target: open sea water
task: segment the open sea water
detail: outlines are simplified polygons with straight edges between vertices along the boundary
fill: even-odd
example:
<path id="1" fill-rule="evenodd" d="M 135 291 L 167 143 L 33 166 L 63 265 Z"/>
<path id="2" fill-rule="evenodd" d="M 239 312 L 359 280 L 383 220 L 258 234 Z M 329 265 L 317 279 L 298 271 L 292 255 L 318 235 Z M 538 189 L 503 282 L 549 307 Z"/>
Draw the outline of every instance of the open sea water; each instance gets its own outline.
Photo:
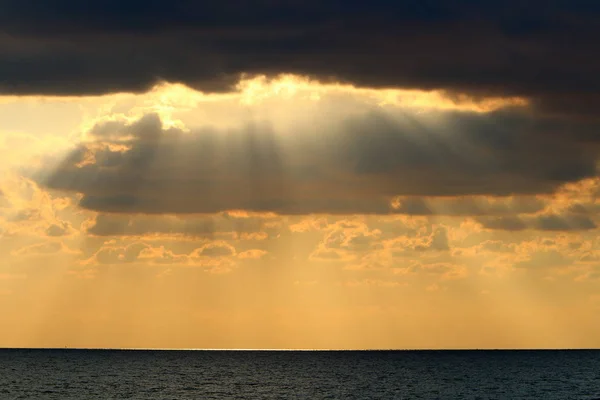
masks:
<path id="1" fill-rule="evenodd" d="M 0 353 L 0 399 L 295 399 L 534 399 L 539 400 L 600 399 L 600 351 L 585 350 L 561 351 L 170 351 L 2 349 Z"/>

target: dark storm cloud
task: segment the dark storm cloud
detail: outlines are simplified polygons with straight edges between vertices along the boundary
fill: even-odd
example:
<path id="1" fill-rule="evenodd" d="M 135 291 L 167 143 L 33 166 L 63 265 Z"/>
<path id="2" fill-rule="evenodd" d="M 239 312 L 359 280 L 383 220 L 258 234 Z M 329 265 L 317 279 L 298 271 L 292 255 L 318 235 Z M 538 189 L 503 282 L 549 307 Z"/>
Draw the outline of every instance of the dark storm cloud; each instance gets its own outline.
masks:
<path id="1" fill-rule="evenodd" d="M 318 125 L 306 131 L 279 134 L 267 125 L 254 125 L 235 130 L 198 129 L 188 133 L 173 129 L 163 130 L 158 116 L 150 114 L 130 125 L 120 122 L 101 123 L 91 130 L 93 146 L 82 145 L 73 151 L 57 169 L 49 174 L 41 173 L 35 178 L 49 188 L 83 193 L 80 207 L 103 212 L 122 213 L 211 213 L 234 209 L 274 212 L 284 214 L 328 213 L 337 214 L 386 214 L 391 213 L 461 215 L 500 215 L 538 212 L 545 204 L 532 198 L 496 201 L 442 198 L 452 196 L 485 195 L 527 195 L 552 192 L 562 184 L 596 175 L 596 149 L 574 143 L 561 136 L 544 135 L 543 125 L 517 110 L 505 110 L 487 114 L 460 112 L 440 112 L 433 121 L 401 112 L 369 112 L 322 127 Z M 413 196 L 394 209 L 390 205 L 395 196 Z M 127 151 L 111 150 L 109 142 L 129 146 Z M 441 196 L 442 199 L 428 199 L 419 204 L 418 197 Z M 93 162 L 83 162 L 90 151 L 94 156 Z"/>
<path id="2" fill-rule="evenodd" d="M 0 91 L 7 93 L 81 94 L 144 90 L 160 79 L 181 82 L 206 90 L 227 90 L 241 73 L 299 73 L 326 79 L 332 78 L 365 86 L 394 86 L 444 89 L 485 94 L 507 94 L 531 97 L 541 106 L 557 112 L 594 115 L 600 102 L 600 58 L 597 51 L 597 39 L 600 35 L 600 6 L 595 1 L 535 0 L 526 2 L 513 0 L 463 1 L 424 0 L 420 1 L 305 0 L 244 2 L 129 0 L 84 1 L 76 0 L 0 0 Z"/>

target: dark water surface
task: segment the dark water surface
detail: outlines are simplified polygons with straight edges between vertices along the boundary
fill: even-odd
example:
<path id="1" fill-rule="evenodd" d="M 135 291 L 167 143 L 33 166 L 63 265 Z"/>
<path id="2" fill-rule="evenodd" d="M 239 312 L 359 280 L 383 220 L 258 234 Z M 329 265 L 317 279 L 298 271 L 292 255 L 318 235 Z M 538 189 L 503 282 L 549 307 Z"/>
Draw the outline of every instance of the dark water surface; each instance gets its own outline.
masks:
<path id="1" fill-rule="evenodd" d="M 145 351 L 91 350 L 40 350 L 0 349 L 0 399 L 269 399 L 273 398 L 334 399 L 600 399 L 600 351 L 313 351 Z"/>

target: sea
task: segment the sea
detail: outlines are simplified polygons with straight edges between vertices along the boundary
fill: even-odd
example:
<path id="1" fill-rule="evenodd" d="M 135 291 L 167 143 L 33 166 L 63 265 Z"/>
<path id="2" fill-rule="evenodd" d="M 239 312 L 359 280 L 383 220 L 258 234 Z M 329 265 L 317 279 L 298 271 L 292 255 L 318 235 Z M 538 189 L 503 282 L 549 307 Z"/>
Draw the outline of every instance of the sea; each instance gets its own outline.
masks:
<path id="1" fill-rule="evenodd" d="M 0 399 L 286 399 L 534 399 L 539 400 L 600 399 L 600 350 L 488 351 L 223 351 L 185 350 L 169 351 L 151 350 L 1 349 L 0 354 Z"/>

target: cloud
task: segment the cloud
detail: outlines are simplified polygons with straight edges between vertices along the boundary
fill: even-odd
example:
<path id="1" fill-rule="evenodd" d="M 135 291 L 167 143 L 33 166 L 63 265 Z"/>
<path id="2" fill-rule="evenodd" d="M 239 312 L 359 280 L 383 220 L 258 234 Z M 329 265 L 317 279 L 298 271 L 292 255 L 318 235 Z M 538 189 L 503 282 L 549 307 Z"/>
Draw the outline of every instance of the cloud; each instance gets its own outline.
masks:
<path id="1" fill-rule="evenodd" d="M 424 216 L 435 215 L 460 216 L 495 215 L 503 215 L 526 214 L 535 213 L 543 210 L 546 205 L 544 201 L 533 196 L 523 197 L 498 197 L 472 196 L 470 197 L 441 197 L 436 198 L 408 197 L 396 199 L 395 212 L 408 215 L 420 215 Z"/>
<path id="2" fill-rule="evenodd" d="M 204 245 L 197 249 L 192 253 L 192 257 L 211 257 L 228 256 L 232 256 L 236 254 L 236 251 L 234 247 L 225 242 L 214 242 Z"/>
<path id="3" fill-rule="evenodd" d="M 559 251 L 555 250 L 541 250 L 530 253 L 525 260 L 519 261 L 514 264 L 514 268 L 527 268 L 531 269 L 540 268 L 551 268 L 567 266 L 571 263 L 571 260 Z"/>
<path id="4" fill-rule="evenodd" d="M 237 253 L 233 246 L 223 241 L 215 241 L 204 244 L 188 253 L 179 253 L 162 245 L 155 246 L 146 242 L 137 241 L 119 245 L 112 242 L 107 242 L 88 259 L 82 261 L 81 265 L 111 265 L 139 263 L 150 265 L 172 265 L 194 267 L 200 267 L 210 272 L 221 273 L 230 271 L 235 265 L 234 257 Z"/>
<path id="5" fill-rule="evenodd" d="M 73 235 L 78 232 L 67 219 L 66 221 L 62 211 L 70 200 L 55 196 L 39 186 L 36 182 L 13 173 L 5 175 L 0 183 L 2 194 L 0 198 L 0 230 L 7 236 L 21 236 L 56 237 Z"/>
<path id="6" fill-rule="evenodd" d="M 449 260 L 451 255 L 448 228 L 442 225 L 429 224 L 418 230 L 406 231 L 399 235 L 393 231 L 389 232 L 381 231 L 375 226 L 383 228 L 379 223 L 369 224 L 361 221 L 342 220 L 330 225 L 321 241 L 308 258 L 313 261 L 330 262 L 343 262 L 345 270 L 362 271 L 392 271 L 396 274 L 408 274 L 416 272 L 415 260 Z M 358 238 L 359 246 L 353 245 Z"/>
<path id="7" fill-rule="evenodd" d="M 279 132 L 271 123 L 250 123 L 237 129 L 200 127 L 185 131 L 174 127 L 166 128 L 157 114 L 148 114 L 135 121 L 117 120 L 100 122 L 90 130 L 87 140 L 71 153 L 55 171 L 36 174 L 36 179 L 51 188 L 84 194 L 79 204 L 83 208 L 106 213 L 183 214 L 220 212 L 235 209 L 283 214 L 327 213 L 332 214 L 388 214 L 392 213 L 466 215 L 505 214 L 538 211 L 544 203 L 530 196 L 541 193 L 551 193 L 564 184 L 596 176 L 596 151 L 563 135 L 546 135 L 544 122 L 535 121 L 526 111 L 511 108 L 485 113 L 458 111 L 433 111 L 423 116 L 400 108 L 379 108 L 363 105 L 352 112 L 344 112 L 332 120 L 319 122 L 303 131 Z M 473 199 L 442 199 L 450 196 L 481 196 Z M 482 196 L 516 196 L 505 199 L 486 199 Z M 90 152 L 94 157 L 84 163 Z M 436 199 L 421 199 L 430 196 L 440 197 Z"/>
<path id="8" fill-rule="evenodd" d="M 219 214 L 181 217 L 174 215 L 139 215 L 133 216 L 122 214 L 98 214 L 93 220 L 88 222 L 86 233 L 96 236 L 139 236 L 149 239 L 153 236 L 163 237 L 168 236 L 185 236 L 199 238 L 209 238 L 221 235 L 232 234 L 241 239 L 250 240 L 260 240 L 269 236 L 264 230 L 273 233 L 273 227 L 268 224 L 275 218 L 265 215 L 248 215 L 229 212 Z"/>
<path id="9" fill-rule="evenodd" d="M 264 257 L 268 252 L 264 250 L 260 249 L 250 249 L 252 250 L 248 250 L 238 253 L 237 256 L 238 258 L 245 259 L 260 259 Z"/>
<path id="10" fill-rule="evenodd" d="M 108 245 L 103 247 L 96 252 L 91 259 L 85 261 L 84 264 L 96 263 L 103 264 L 112 264 L 131 263 L 137 261 L 142 251 L 152 247 L 144 243 L 139 242 L 135 242 L 124 246 L 120 246 Z"/>
<path id="11" fill-rule="evenodd" d="M 328 248 L 324 246 L 318 246 L 309 256 L 309 260 L 313 261 L 324 262 L 342 262 L 349 261 L 353 260 L 356 256 L 349 251 L 345 249 Z"/>
<path id="12" fill-rule="evenodd" d="M 419 255 L 424 252 L 447 252 L 450 248 L 447 227 L 440 225 L 431 225 L 427 227 L 427 231 L 422 231 L 415 234 L 407 235 L 402 235 L 392 239 L 384 241 L 383 246 L 385 249 L 391 251 L 394 257 L 399 257 L 408 255 L 413 256 Z"/>
<path id="13" fill-rule="evenodd" d="M 585 215 L 571 214 L 560 215 L 552 214 L 541 214 L 543 215 L 521 217 L 517 216 L 503 217 L 487 217 L 477 218 L 477 221 L 486 229 L 513 231 L 520 231 L 528 229 L 543 231 L 582 231 L 596 229 L 597 225 L 592 219 Z"/>
<path id="14" fill-rule="evenodd" d="M 455 265 L 450 263 L 434 263 L 430 264 L 419 264 L 418 270 L 429 275 L 438 276 L 442 279 L 456 279 L 461 278 L 467 275 L 467 271 L 464 267 Z"/>
<path id="15" fill-rule="evenodd" d="M 589 281 L 594 282 L 600 281 L 600 267 L 596 266 L 588 268 L 583 274 L 582 274 L 576 277 L 575 280 L 579 282 L 585 281 Z"/>
<path id="16" fill-rule="evenodd" d="M 506 243 L 502 241 L 496 240 L 487 240 L 482 242 L 479 248 L 482 252 L 505 253 L 510 253 L 515 251 L 516 245 L 511 243 Z"/>
<path id="17" fill-rule="evenodd" d="M 570 230 L 587 230 L 594 229 L 597 227 L 593 220 L 585 216 L 575 215 L 557 216 L 559 215 L 540 215 L 535 221 L 534 229 L 551 231 Z"/>
<path id="18" fill-rule="evenodd" d="M 49 226 L 46 230 L 46 234 L 49 236 L 54 237 L 64 236 L 69 234 L 69 233 L 73 231 L 73 229 L 69 223 L 65 221 L 63 221 L 60 225 L 56 224 L 53 224 Z"/>
<path id="19" fill-rule="evenodd" d="M 570 206 L 568 210 L 569 212 L 574 214 L 593 215 L 597 214 L 600 210 L 600 203 L 586 204 L 579 203 L 575 203 Z"/>
<path id="20" fill-rule="evenodd" d="M 351 220 L 340 220 L 329 226 L 322 242 L 322 245 L 330 249 L 347 249 L 353 251 L 364 251 L 369 250 L 371 246 L 377 239 L 381 233 L 378 229 L 370 229 L 367 224 L 361 221 Z"/>
<path id="21" fill-rule="evenodd" d="M 325 229 L 329 225 L 328 218 L 323 216 L 316 217 L 314 216 L 308 216 L 297 222 L 289 223 L 288 227 L 291 232 L 298 233 L 303 233 L 315 231 L 319 231 Z"/>
<path id="22" fill-rule="evenodd" d="M 438 251 L 445 251 L 449 250 L 448 233 L 447 228 L 441 226 L 435 229 L 429 238 L 425 243 L 415 246 L 415 250 L 422 251 L 427 251 L 431 250 Z"/>
<path id="23" fill-rule="evenodd" d="M 79 255 L 81 252 L 77 250 L 72 250 L 66 245 L 62 242 L 58 241 L 48 241 L 46 242 L 38 243 L 19 248 L 10 253 L 14 256 L 22 256 L 47 257 L 51 255 L 67 254 L 68 255 Z"/>
<path id="24" fill-rule="evenodd" d="M 476 220 L 485 228 L 488 229 L 500 230 L 515 231 L 519 231 L 527 229 L 526 223 L 520 218 L 516 216 L 512 216 L 508 217 L 486 218 L 480 218 Z"/>
<path id="25" fill-rule="evenodd" d="M 152 263 L 161 264 L 184 264 L 189 261 L 187 255 L 183 254 L 175 254 L 172 250 L 167 249 L 163 246 L 155 247 L 147 246 L 140 251 L 137 257 L 137 261 L 144 261 Z"/>
<path id="26" fill-rule="evenodd" d="M 534 98 L 539 105 L 553 111 L 594 115 L 598 106 L 600 81 L 597 72 L 600 61 L 595 55 L 599 8 L 594 2 L 553 1 L 551 7 L 543 0 L 520 2 L 514 0 L 452 3 L 440 0 L 421 2 L 356 1 L 326 2 L 315 0 L 275 3 L 264 0 L 247 4 L 152 1 L 144 2 L 138 0 L 91 2 L 71 0 L 50 3 L 39 0 L 3 0 L 0 4 L 0 88 L 5 93 L 79 94 L 145 90 L 161 79 L 183 83 L 206 90 L 226 91 L 241 73 L 266 74 L 285 72 L 342 80 L 365 86 L 431 88 L 462 92 L 516 94 Z"/>
<path id="27" fill-rule="evenodd" d="M 314 251 L 310 254 L 309 259 L 315 261 L 350 261 L 360 257 L 374 248 L 379 241 L 381 233 L 378 229 L 372 229 L 364 222 L 360 220 L 345 219 L 341 219 L 330 224 L 323 228 L 324 232 L 323 238 Z"/>

